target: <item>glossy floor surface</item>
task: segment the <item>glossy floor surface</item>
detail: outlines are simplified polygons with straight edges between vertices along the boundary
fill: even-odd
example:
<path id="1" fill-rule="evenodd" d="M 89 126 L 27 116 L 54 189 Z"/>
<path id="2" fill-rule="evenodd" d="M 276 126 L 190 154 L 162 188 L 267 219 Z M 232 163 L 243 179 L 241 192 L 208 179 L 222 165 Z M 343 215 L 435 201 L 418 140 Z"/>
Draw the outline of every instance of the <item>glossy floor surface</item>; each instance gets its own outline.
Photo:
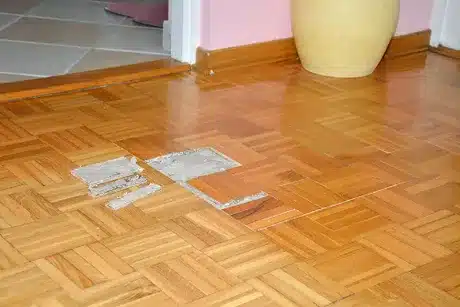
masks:
<path id="1" fill-rule="evenodd" d="M 200 77 L 190 73 L 169 76 L 136 83 L 0 104 L 0 306 L 176 306 L 460 306 L 460 62 L 433 54 L 419 54 L 383 63 L 373 76 L 360 79 L 331 79 L 314 75 L 302 70 L 298 63 L 278 63 L 219 73 L 211 77 Z M 163 186 L 161 191 L 124 209 L 113 211 L 105 206 L 117 194 L 94 199 L 88 196 L 87 186 L 69 173 L 77 167 L 130 155 L 137 157 L 149 181 Z M 242 165 L 223 172 L 190 180 L 190 185 L 221 202 L 265 191 L 269 196 L 259 200 L 223 210 L 218 210 L 141 161 L 169 153 L 210 146 Z"/>
<path id="2" fill-rule="evenodd" d="M 166 58 L 170 55 L 162 46 L 162 29 L 142 26 L 133 22 L 130 18 L 107 13 L 104 9 L 108 2 L 121 2 L 117 0 L 99 1 L 83 0 L 0 0 L 0 83 L 11 82 L 59 75 L 150 61 Z"/>

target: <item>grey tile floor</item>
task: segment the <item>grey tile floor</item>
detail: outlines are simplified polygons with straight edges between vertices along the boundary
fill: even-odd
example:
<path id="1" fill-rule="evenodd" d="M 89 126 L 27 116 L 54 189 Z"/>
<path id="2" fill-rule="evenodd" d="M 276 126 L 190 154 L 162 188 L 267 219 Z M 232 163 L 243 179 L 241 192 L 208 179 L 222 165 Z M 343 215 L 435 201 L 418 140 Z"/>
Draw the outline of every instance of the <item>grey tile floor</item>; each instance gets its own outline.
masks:
<path id="1" fill-rule="evenodd" d="M 168 52 L 162 48 L 162 29 L 141 26 L 133 23 L 127 18 L 105 12 L 104 7 L 109 1 L 120 2 L 121 0 L 94 1 L 94 0 L 0 0 L 0 83 L 10 82 L 91 70 L 150 61 L 169 57 Z M 143 0 L 129 0 L 134 2 Z"/>

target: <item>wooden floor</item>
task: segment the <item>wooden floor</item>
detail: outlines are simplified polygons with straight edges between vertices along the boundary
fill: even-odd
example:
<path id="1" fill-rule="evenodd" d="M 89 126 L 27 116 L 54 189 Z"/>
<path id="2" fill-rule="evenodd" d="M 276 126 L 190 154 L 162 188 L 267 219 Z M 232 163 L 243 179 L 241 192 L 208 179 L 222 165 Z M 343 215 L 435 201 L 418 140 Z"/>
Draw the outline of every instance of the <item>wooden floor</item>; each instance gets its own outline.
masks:
<path id="1" fill-rule="evenodd" d="M 259 306 L 460 306 L 460 62 L 435 54 L 420 54 L 388 61 L 373 76 L 357 80 L 330 79 L 305 72 L 297 63 L 279 63 L 226 72 L 210 77 L 198 77 L 189 72 L 141 82 L 0 104 L 0 306 Z M 93 199 L 87 195 L 87 187 L 69 173 L 76 167 L 132 154 L 141 160 L 168 153 L 202 146 L 210 146 L 240 162 L 242 166 L 223 173 L 193 180 L 190 184 L 222 202 L 265 190 L 270 197 L 241 206 L 219 211 L 162 175 L 147 167 L 145 172 L 150 181 L 164 186 L 162 191 L 125 209 L 114 212 L 105 206 L 109 197 Z"/>

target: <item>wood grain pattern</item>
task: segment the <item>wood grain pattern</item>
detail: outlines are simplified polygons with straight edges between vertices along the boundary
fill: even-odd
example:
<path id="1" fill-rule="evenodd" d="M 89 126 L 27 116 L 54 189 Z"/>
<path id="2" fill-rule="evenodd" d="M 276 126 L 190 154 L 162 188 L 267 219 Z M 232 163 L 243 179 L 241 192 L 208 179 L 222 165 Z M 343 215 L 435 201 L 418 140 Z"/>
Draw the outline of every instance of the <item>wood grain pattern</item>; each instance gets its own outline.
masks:
<path id="1" fill-rule="evenodd" d="M 86 307 L 181 306 L 460 306 L 460 177 L 459 98 L 460 92 L 458 61 L 431 52 L 384 60 L 373 75 L 358 79 L 332 79 L 305 72 L 295 60 L 226 70 L 212 76 L 189 72 L 86 90 L 0 103 L 0 306 Z M 88 193 L 88 187 L 69 173 L 73 168 L 125 156 L 136 158 L 148 181 L 162 186 L 162 190 L 117 212 L 107 207 L 107 202 L 124 192 L 93 199 Z M 239 162 L 241 166 L 216 174 L 194 179 L 189 183 L 222 202 L 264 191 L 269 195 L 261 199 L 219 210 L 169 178 L 148 166 L 143 160 L 170 153 L 199 147 L 212 147 Z"/>
<path id="2" fill-rule="evenodd" d="M 414 53 L 422 52 L 428 50 L 431 34 L 431 30 L 427 30 L 419 32 L 395 37 L 390 43 L 385 55 L 385 58 L 393 58 L 403 56 Z"/>
<path id="3" fill-rule="evenodd" d="M 207 50 L 200 48 L 197 49 L 197 62 L 195 66 L 197 70 L 202 73 L 208 74 L 212 71 L 217 71 L 230 68 L 234 68 L 286 60 L 297 59 L 297 53 L 294 41 L 291 37 L 287 39 L 277 40 L 268 42 L 249 45 L 239 47 L 235 47 L 218 50 Z"/>
<path id="4" fill-rule="evenodd" d="M 215 50 L 206 50 L 202 48 L 197 48 L 197 62 L 194 67 L 199 73 L 208 74 L 224 70 L 235 68 L 240 68 L 254 65 L 270 63 L 281 61 L 294 60 L 298 59 L 294 38 L 288 38 L 273 41 Z M 415 33 L 397 36 L 392 39 L 385 54 L 385 58 L 393 58 L 403 56 L 428 50 L 431 31 L 427 30 Z M 439 50 L 443 54 L 447 53 L 444 48 Z M 450 52 L 451 56 L 456 53 Z"/>

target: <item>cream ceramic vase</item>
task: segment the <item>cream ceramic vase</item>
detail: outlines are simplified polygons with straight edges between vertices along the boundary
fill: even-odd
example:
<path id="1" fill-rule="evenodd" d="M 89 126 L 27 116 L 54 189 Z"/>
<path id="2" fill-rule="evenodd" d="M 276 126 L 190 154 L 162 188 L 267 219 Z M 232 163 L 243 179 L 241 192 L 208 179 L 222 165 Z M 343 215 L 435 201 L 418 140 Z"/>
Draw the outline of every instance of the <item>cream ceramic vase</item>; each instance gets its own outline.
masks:
<path id="1" fill-rule="evenodd" d="M 361 77 L 371 74 L 381 60 L 396 29 L 399 17 L 400 0 L 291 0 L 291 7 L 293 31 L 298 51 L 303 67 L 309 71 L 317 74 L 334 77 Z"/>

